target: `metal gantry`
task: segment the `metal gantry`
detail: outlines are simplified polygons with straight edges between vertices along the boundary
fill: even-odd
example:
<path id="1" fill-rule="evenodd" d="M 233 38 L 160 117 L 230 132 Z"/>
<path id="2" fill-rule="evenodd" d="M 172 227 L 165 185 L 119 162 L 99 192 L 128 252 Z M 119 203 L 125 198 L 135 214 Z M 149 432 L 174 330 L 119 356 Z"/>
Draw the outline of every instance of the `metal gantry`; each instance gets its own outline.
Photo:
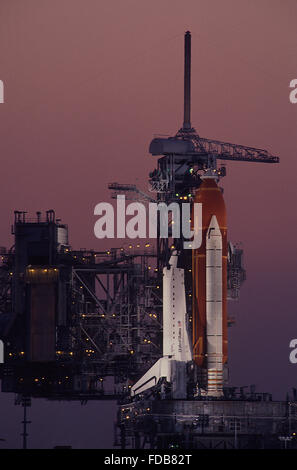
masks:
<path id="1" fill-rule="evenodd" d="M 2 367 L 3 390 L 51 398 L 79 399 L 110 398 L 127 393 L 132 380 L 159 357 L 161 345 L 162 302 L 161 297 L 160 278 L 156 265 L 156 253 L 148 242 L 125 248 L 111 249 L 104 252 L 82 250 L 74 251 L 68 244 L 59 248 L 52 265 L 37 266 L 31 264 L 27 267 L 27 256 L 22 265 L 14 247 L 9 254 L 3 254 L 0 270 L 0 291 L 2 300 L 0 313 L 1 336 L 6 343 L 5 352 L 5 363 Z M 42 358 L 33 356 L 29 351 L 28 334 L 38 328 L 28 320 L 28 297 L 32 291 L 32 286 L 43 284 L 46 275 L 47 282 L 54 275 L 55 289 L 55 356 L 43 371 Z M 40 219 L 30 222 L 15 220 L 16 237 L 23 237 L 29 223 L 30 237 L 35 238 L 49 223 Z M 25 250 L 27 245 L 22 241 L 16 240 L 15 246 L 22 244 Z"/>

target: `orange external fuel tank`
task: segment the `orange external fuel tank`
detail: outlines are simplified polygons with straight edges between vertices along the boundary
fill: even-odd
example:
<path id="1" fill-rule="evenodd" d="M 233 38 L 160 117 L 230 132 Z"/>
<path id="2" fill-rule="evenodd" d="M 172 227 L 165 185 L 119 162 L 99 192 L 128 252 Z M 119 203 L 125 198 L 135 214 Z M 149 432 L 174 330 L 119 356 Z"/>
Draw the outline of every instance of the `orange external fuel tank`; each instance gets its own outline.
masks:
<path id="1" fill-rule="evenodd" d="M 222 344 L 221 348 L 222 352 L 222 359 L 223 365 L 227 360 L 227 231 L 226 210 L 222 192 L 218 186 L 215 177 L 209 177 L 205 176 L 201 185 L 195 194 L 194 203 L 202 203 L 202 243 L 199 249 L 193 249 L 192 254 L 193 301 L 192 308 L 193 342 L 193 358 L 196 364 L 202 369 L 206 368 L 207 360 L 207 326 L 206 303 L 207 291 L 206 260 L 206 240 L 212 218 L 216 217 L 221 234 L 222 240 L 222 247 L 221 251 L 222 255 L 222 279 L 216 282 L 220 284 L 222 303 Z"/>

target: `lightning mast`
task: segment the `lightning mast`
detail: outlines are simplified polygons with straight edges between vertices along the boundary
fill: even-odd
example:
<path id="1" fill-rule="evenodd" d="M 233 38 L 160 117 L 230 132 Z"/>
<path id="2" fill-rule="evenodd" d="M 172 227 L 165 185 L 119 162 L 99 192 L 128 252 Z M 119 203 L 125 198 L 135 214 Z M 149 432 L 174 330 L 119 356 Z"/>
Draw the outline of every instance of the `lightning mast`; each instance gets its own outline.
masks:
<path id="1" fill-rule="evenodd" d="M 191 130 L 191 121 L 190 117 L 191 109 L 191 35 L 189 31 L 185 32 L 184 56 L 184 114 L 183 131 L 187 131 Z"/>

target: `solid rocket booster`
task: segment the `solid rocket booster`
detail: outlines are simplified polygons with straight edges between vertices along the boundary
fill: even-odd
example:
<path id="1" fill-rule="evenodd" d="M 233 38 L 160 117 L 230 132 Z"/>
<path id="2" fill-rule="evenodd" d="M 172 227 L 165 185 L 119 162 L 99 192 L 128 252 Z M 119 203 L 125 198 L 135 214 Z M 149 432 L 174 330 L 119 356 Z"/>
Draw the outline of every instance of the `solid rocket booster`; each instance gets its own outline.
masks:
<path id="1" fill-rule="evenodd" d="M 193 359 L 202 371 L 202 388 L 205 394 L 212 396 L 221 396 L 223 392 L 223 367 L 227 360 L 227 234 L 226 211 L 223 195 L 217 184 L 214 176 L 204 176 L 203 181 L 194 198 L 194 203 L 202 203 L 202 243 L 200 247 L 192 252 L 193 299 L 192 313 L 193 329 Z"/>

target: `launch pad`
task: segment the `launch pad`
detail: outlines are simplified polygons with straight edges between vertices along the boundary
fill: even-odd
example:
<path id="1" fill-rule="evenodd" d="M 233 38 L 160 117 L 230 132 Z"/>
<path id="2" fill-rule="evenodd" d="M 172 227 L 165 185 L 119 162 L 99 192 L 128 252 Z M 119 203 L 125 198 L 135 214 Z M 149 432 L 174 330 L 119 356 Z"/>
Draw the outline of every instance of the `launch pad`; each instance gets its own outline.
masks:
<path id="1" fill-rule="evenodd" d="M 235 321 L 227 313 L 227 300 L 236 300 L 245 277 L 242 247 L 227 240 L 226 210 L 219 182 L 226 174 L 224 160 L 260 163 L 278 163 L 279 159 L 266 150 L 202 138 L 191 125 L 190 117 L 191 75 L 191 35 L 187 31 L 185 38 L 184 123 L 174 137 L 152 139 L 150 153 L 159 157 L 156 169 L 149 174 L 150 194 L 146 194 L 134 185 L 114 183 L 109 185 L 114 197 L 125 194 L 127 200 L 171 204 L 202 202 L 203 206 L 201 246 L 194 250 L 184 250 L 184 238 L 175 238 L 171 218 L 168 222 L 168 237 L 161 237 L 158 219 L 156 246 L 152 246 L 150 241 L 138 241 L 105 251 L 73 250 L 68 240 L 68 227 L 56 218 L 54 211 L 47 211 L 45 218 L 38 212 L 35 219 L 28 219 L 25 212 L 16 211 L 13 228 L 14 244 L 10 250 L 1 249 L 0 270 L 0 337 L 5 345 L 4 363 L 0 367 L 3 392 L 14 392 L 25 402 L 31 397 L 55 400 L 118 400 L 119 405 L 115 433 L 115 446 L 135 448 L 179 449 L 212 448 L 279 448 L 284 446 L 296 447 L 295 436 L 297 431 L 296 396 L 290 401 L 273 401 L 270 394 L 228 387 L 226 378 L 228 361 L 227 330 Z"/>
<path id="2" fill-rule="evenodd" d="M 118 427 L 115 444 L 123 448 L 176 449 L 249 449 L 280 448 L 284 437 L 290 436 L 290 448 L 297 448 L 296 433 L 296 418 L 295 407 L 290 403 L 282 401 L 272 401 L 270 394 L 258 394 L 252 393 L 241 398 L 236 397 L 220 400 L 159 400 L 155 398 L 136 402 L 123 404 L 119 412 Z"/>

